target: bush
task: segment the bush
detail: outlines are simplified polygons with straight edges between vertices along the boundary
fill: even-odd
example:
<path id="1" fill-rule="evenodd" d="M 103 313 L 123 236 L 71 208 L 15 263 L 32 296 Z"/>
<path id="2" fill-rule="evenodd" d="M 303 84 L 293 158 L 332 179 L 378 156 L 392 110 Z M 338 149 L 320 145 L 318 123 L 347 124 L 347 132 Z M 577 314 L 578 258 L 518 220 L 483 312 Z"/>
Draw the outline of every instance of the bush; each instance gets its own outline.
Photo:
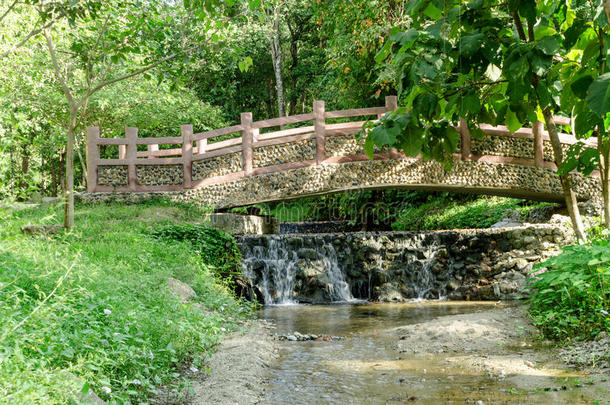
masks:
<path id="1" fill-rule="evenodd" d="M 545 337 L 558 340 L 577 339 L 592 339 L 602 332 L 610 330 L 610 282 L 609 278 L 610 264 L 610 242 L 606 239 L 583 245 L 567 246 L 561 254 L 537 265 L 535 269 L 548 269 L 532 278 L 532 293 L 529 299 L 531 314 L 534 322 L 540 329 Z"/>
<path id="2" fill-rule="evenodd" d="M 159 227 L 152 232 L 154 237 L 167 241 L 185 241 L 191 243 L 193 247 L 207 263 L 211 265 L 214 271 L 222 278 L 229 281 L 232 284 L 235 278 L 241 274 L 240 262 L 241 254 L 234 238 L 225 234 L 219 230 L 202 224 L 172 224 Z"/>

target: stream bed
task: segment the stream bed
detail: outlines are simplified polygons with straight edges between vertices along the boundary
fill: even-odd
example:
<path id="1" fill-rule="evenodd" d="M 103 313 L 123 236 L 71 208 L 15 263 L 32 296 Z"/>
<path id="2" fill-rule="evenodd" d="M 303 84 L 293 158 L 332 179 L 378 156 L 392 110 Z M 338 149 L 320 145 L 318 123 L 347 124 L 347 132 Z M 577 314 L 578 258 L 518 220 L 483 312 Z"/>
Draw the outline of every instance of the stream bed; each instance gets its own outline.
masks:
<path id="1" fill-rule="evenodd" d="M 533 347 L 522 308 L 486 302 L 421 301 L 401 304 L 316 305 L 270 306 L 260 310 L 259 317 L 275 323 L 277 336 L 295 333 L 338 336 L 343 339 L 328 341 L 278 341 L 279 360 L 270 365 L 270 381 L 267 391 L 266 404 L 443 404 L 447 403 L 506 404 L 608 403 L 609 393 L 606 379 L 602 377 L 589 378 L 581 373 L 568 370 L 551 356 L 548 348 Z"/>

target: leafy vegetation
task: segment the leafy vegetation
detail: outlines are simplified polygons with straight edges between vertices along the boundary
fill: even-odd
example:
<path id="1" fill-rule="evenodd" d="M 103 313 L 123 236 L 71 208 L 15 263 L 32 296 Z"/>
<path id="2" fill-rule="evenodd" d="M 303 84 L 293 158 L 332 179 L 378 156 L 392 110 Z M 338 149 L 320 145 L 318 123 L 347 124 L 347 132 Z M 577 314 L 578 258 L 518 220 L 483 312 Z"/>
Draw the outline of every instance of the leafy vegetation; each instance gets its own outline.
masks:
<path id="1" fill-rule="evenodd" d="M 486 228 L 504 219 L 508 210 L 517 211 L 522 220 L 526 218 L 527 212 L 544 204 L 529 203 L 520 200 L 497 197 L 482 197 L 466 199 L 453 197 L 445 195 L 438 198 L 434 198 L 420 205 L 412 206 L 402 209 L 392 226 L 393 230 L 424 230 L 447 229 Z"/>
<path id="2" fill-rule="evenodd" d="M 594 338 L 602 332 L 610 332 L 610 240 L 606 238 L 588 244 L 567 246 L 561 254 L 535 266 L 535 270 L 547 269 L 533 278 L 532 291 L 529 301 L 532 318 L 545 337 L 561 340 L 576 339 L 588 340 Z"/>
<path id="3" fill-rule="evenodd" d="M 526 220 L 530 210 L 550 204 L 499 197 L 478 196 L 441 192 L 428 192 L 397 190 L 362 190 L 315 197 L 310 197 L 277 203 L 260 205 L 256 207 L 262 215 L 271 215 L 281 222 L 330 221 L 344 220 L 356 225 L 362 225 L 368 229 L 403 230 L 426 230 L 464 228 L 486 228 L 506 217 L 508 211 L 516 211 L 522 220 Z M 246 212 L 246 208 L 239 208 L 234 211 Z"/>
<path id="4" fill-rule="evenodd" d="M 172 224 L 156 228 L 152 233 L 152 235 L 162 240 L 169 241 L 183 241 L 190 242 L 195 250 L 198 252 L 205 261 L 213 265 L 214 271 L 222 278 L 227 279 L 231 284 L 235 277 L 241 274 L 240 259 L 241 261 L 241 253 L 234 238 L 225 234 L 221 231 L 203 224 Z"/>
<path id="5" fill-rule="evenodd" d="M 25 236 L 20 227 L 33 223 L 50 225 L 61 221 L 61 212 L 57 207 L 18 210 L 0 209 L 0 316 L 2 323 L 0 340 L 0 403 L 69 403 L 82 391 L 92 390 L 103 399 L 124 403 L 143 403 L 162 386 L 184 386 L 190 374 L 189 367 L 203 368 L 202 357 L 211 351 L 225 332 L 235 328 L 239 319 L 250 311 L 233 298 L 226 286 L 218 282 L 217 271 L 227 265 L 216 256 L 199 255 L 190 242 L 155 238 L 150 234 L 156 229 L 169 226 L 174 223 L 200 220 L 202 213 L 198 208 L 158 201 L 140 205 L 83 205 L 76 209 L 79 230 L 53 235 Z M 198 293 L 195 300 L 203 309 L 181 302 L 166 288 L 169 276 L 187 283 Z M 215 236 L 220 238 L 218 244 L 226 244 L 227 238 L 210 232 L 205 238 L 212 243 Z"/>

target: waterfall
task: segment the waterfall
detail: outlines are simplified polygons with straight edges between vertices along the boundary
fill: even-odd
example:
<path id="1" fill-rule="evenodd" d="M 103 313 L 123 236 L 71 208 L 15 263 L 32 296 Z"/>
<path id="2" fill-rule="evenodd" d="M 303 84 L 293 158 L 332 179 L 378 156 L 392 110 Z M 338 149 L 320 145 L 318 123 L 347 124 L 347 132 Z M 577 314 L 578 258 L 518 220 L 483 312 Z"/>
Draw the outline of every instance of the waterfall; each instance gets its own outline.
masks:
<path id="1" fill-rule="evenodd" d="M 316 239 L 312 246 L 304 247 L 301 239 L 276 235 L 264 238 L 264 243 L 251 246 L 242 246 L 245 250 L 242 262 L 243 274 L 251 280 L 262 297 L 265 305 L 292 304 L 309 299 L 305 296 L 298 296 L 300 292 L 310 289 L 314 296 L 317 292 L 318 302 L 334 302 L 349 301 L 353 299 L 350 287 L 346 279 L 346 275 L 339 263 L 334 245 L 321 239 Z"/>

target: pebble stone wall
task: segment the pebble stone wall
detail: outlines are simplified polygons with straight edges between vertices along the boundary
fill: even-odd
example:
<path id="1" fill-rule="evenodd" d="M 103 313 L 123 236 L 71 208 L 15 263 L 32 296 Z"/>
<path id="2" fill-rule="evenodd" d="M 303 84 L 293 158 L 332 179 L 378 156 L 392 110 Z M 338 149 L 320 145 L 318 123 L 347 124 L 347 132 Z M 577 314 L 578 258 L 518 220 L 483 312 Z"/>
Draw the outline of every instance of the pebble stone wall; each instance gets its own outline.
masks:
<path id="1" fill-rule="evenodd" d="M 154 186 L 159 185 L 180 185 L 183 181 L 183 165 L 136 165 L 136 180 L 138 185 Z"/>
<path id="2" fill-rule="evenodd" d="M 480 140 L 471 139 L 471 153 L 475 155 L 487 155 L 502 156 L 520 158 L 525 158 L 534 159 L 534 144 L 533 139 L 491 136 L 487 135 L 486 137 Z"/>
<path id="3" fill-rule="evenodd" d="M 213 158 L 196 161 L 192 163 L 192 179 L 195 180 L 205 179 L 237 172 L 241 171 L 242 165 L 242 156 L 241 152 L 238 152 Z"/>
<path id="4" fill-rule="evenodd" d="M 124 186 L 128 184 L 128 168 L 125 164 L 120 166 L 98 166 L 98 184 L 105 186 L 111 186 L 115 187 L 120 186 Z"/>
<path id="5" fill-rule="evenodd" d="M 277 165 L 286 163 L 307 161 L 315 159 L 316 142 L 314 138 L 301 141 L 281 144 L 266 147 L 262 147 L 253 149 L 253 168 Z"/>
<path id="6" fill-rule="evenodd" d="M 453 168 L 448 172 L 444 171 L 442 165 L 433 161 L 426 162 L 412 158 L 394 160 L 378 160 L 314 166 L 296 169 L 279 173 L 273 173 L 243 178 L 225 183 L 208 185 L 200 188 L 163 194 L 174 200 L 187 201 L 197 201 L 203 204 L 220 208 L 244 205 L 260 202 L 284 199 L 350 189 L 384 187 L 392 186 L 409 188 L 424 187 L 431 189 L 459 189 L 491 194 L 500 192 L 516 197 L 533 197 L 549 200 L 562 200 L 560 180 L 553 171 L 549 169 L 509 164 L 498 164 L 470 161 L 456 161 Z M 583 200 L 599 199 L 601 186 L 597 177 L 586 177 L 574 173 L 573 178 L 578 197 Z M 89 201 L 97 201 L 113 199 L 132 201 L 160 193 L 127 193 L 85 193 L 82 198 Z"/>
<path id="7" fill-rule="evenodd" d="M 365 154 L 364 149 L 358 140 L 352 135 L 335 135 L 326 138 L 326 143 L 325 147 L 326 151 L 326 157 L 331 157 L 352 156 Z"/>

